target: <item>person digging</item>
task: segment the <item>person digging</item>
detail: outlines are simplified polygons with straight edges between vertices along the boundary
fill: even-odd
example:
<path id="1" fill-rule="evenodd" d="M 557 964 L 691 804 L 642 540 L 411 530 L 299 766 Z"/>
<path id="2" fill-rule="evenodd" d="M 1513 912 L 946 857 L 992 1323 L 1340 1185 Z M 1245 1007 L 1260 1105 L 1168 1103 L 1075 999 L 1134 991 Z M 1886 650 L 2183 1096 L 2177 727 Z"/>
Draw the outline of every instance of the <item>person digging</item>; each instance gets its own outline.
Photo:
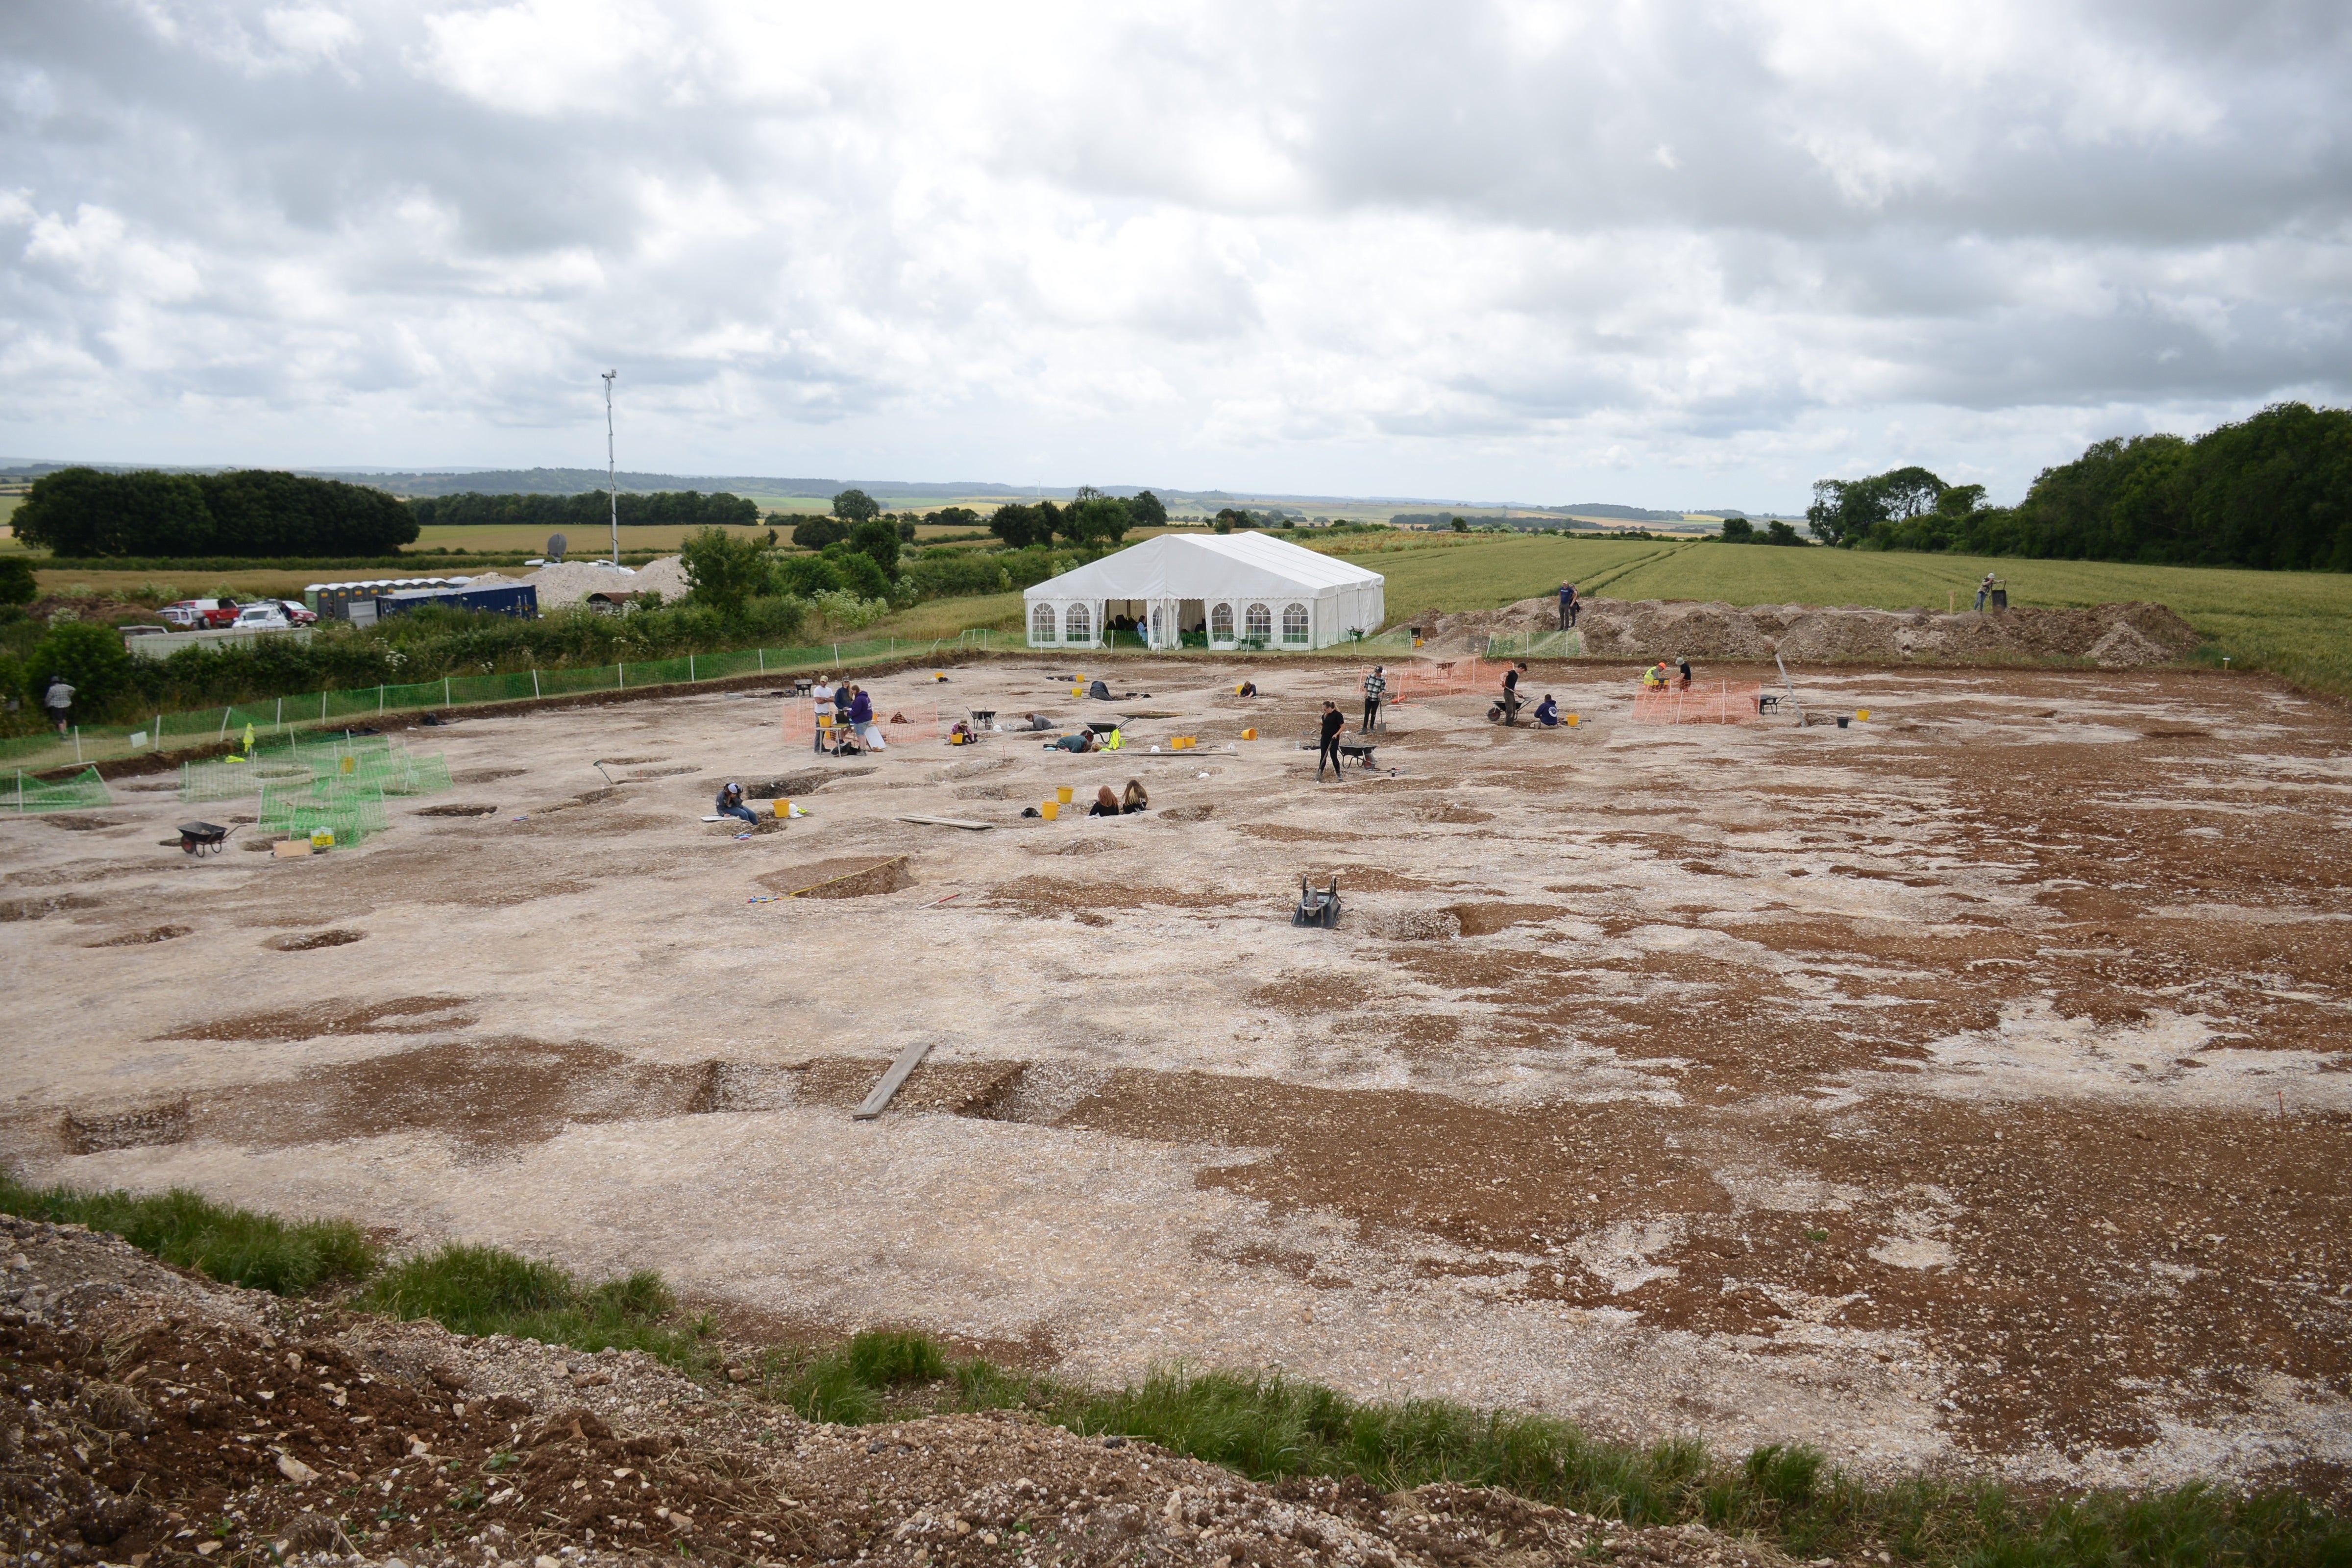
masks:
<path id="1" fill-rule="evenodd" d="M 1333 772 L 1335 781 L 1344 783 L 1345 775 L 1339 746 L 1345 721 L 1335 702 L 1328 700 L 1324 703 L 1320 724 L 1320 748 L 1318 752 L 1318 781 L 1322 781 L 1324 765 L 1328 762 Z"/>

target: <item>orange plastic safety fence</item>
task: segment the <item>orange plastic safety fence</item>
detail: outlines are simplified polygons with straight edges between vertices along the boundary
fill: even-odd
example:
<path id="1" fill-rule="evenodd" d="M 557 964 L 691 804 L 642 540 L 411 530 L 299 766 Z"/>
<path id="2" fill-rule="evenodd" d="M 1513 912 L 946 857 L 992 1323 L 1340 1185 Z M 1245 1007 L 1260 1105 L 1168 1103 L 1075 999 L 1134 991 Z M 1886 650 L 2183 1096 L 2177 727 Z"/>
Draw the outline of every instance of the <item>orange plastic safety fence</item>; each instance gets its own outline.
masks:
<path id="1" fill-rule="evenodd" d="M 1633 722 L 1654 724 L 1705 723 L 1732 724 L 1756 721 L 1759 712 L 1760 683 L 1696 683 L 1687 691 L 1671 684 L 1663 689 L 1646 688 L 1636 693 L 1632 719 Z"/>
<path id="2" fill-rule="evenodd" d="M 1452 661 L 1420 661 L 1387 668 L 1388 702 L 1398 704 L 1423 699 L 1491 689 L 1499 690 L 1503 667 L 1472 657 Z M 1364 674 L 1369 674 L 1369 667 L 1357 677 L 1359 686 Z"/>

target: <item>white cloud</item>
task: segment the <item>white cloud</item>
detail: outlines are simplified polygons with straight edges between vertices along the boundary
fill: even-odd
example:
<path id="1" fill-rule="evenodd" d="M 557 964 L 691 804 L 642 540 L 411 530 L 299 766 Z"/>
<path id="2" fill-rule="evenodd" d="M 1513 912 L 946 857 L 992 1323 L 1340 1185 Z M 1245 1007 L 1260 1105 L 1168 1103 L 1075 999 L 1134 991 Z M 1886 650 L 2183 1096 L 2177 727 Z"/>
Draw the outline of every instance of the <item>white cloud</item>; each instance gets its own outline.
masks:
<path id="1" fill-rule="evenodd" d="M 2318 4 L 1828 3 L 1362 5 L 1339 11 L 1277 3 L 1002 8 L 611 0 L 98 3 L 0 16 L 0 353 L 13 373 L 0 445 L 18 454 L 289 462 L 575 462 L 602 447 L 595 371 L 619 363 L 636 465 L 681 470 L 1151 482 L 1435 495 L 1794 505 L 1820 474 L 1917 460 L 2015 491 L 2083 437 L 2221 418 L 2289 390 L 2343 400 L 2352 309 L 2352 23 Z"/>

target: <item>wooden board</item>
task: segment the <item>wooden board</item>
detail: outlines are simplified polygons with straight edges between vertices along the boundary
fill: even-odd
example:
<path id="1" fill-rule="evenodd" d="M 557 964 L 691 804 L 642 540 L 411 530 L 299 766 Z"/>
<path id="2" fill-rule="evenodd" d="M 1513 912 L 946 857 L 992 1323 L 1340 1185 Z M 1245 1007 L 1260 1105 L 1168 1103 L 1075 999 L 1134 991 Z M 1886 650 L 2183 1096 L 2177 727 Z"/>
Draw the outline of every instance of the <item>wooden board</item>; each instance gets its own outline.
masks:
<path id="1" fill-rule="evenodd" d="M 854 1120 L 866 1121 L 878 1118 L 914 1069 L 924 1058 L 932 1047 L 932 1042 L 925 1041 L 907 1047 L 897 1058 L 875 1088 L 853 1113 Z"/>
<path id="2" fill-rule="evenodd" d="M 908 823 L 948 826 L 972 831 L 983 831 L 992 828 L 993 823 L 925 815 L 908 815 L 899 816 L 898 820 Z"/>

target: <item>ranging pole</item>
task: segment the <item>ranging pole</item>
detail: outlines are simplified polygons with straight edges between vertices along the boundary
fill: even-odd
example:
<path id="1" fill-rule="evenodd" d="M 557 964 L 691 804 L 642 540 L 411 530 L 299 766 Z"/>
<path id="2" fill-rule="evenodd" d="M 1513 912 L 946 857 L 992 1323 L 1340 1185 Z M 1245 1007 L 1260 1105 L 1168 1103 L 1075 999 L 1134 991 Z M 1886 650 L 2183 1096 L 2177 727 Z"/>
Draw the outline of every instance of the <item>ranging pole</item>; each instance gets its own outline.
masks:
<path id="1" fill-rule="evenodd" d="M 608 426 L 608 497 L 611 510 L 612 562 L 615 568 L 620 564 L 617 518 L 616 467 L 614 460 L 613 398 L 614 384 L 617 376 L 617 370 L 609 370 L 603 374 L 606 395 Z"/>

